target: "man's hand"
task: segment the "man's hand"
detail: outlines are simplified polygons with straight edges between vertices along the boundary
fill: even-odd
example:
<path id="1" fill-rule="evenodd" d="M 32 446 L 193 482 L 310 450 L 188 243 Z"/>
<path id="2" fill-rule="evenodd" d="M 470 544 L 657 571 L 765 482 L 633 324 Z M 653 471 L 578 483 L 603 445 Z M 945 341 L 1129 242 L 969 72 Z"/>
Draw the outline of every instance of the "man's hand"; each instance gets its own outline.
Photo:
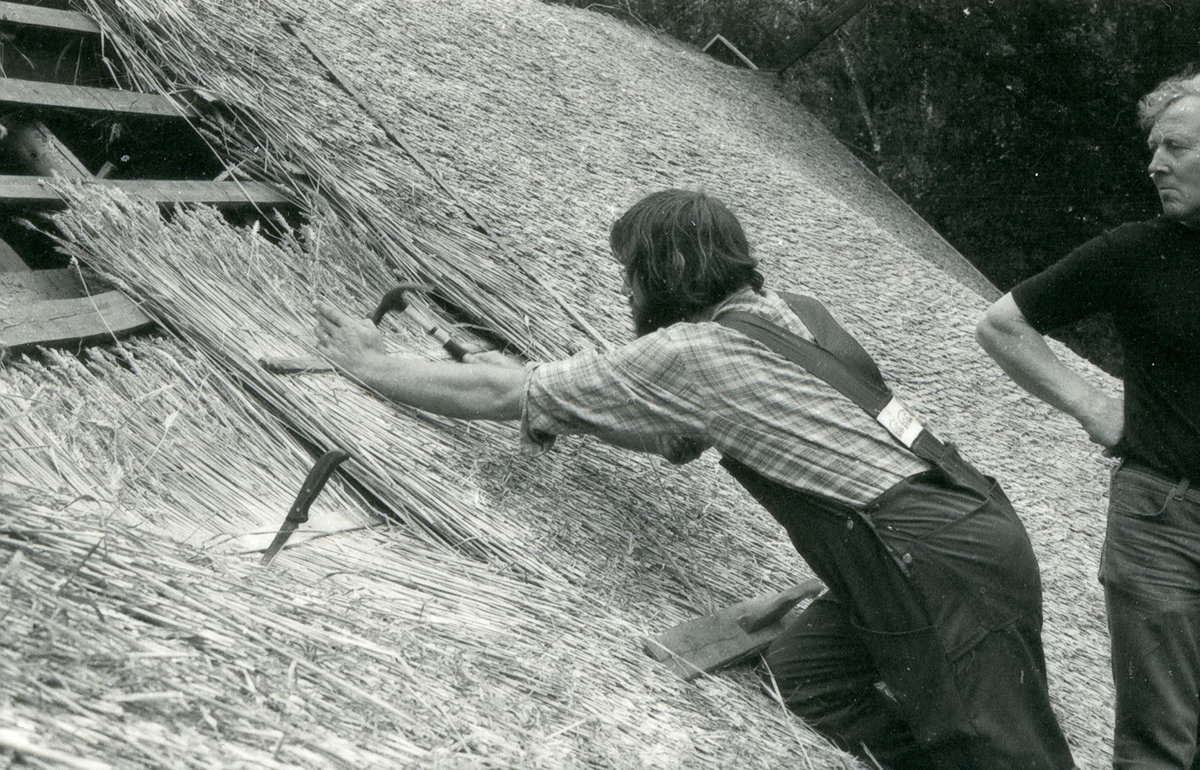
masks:
<path id="1" fill-rule="evenodd" d="M 317 351 L 363 386 L 386 398 L 429 412 L 462 419 L 519 420 L 526 373 L 523 367 L 490 365 L 482 360 L 469 366 L 447 361 L 427 361 L 390 355 L 378 330 L 369 319 L 356 319 L 322 301 L 314 304 L 316 320 Z"/>
<path id="2" fill-rule="evenodd" d="M 1124 428 L 1124 403 L 1122 397 L 1114 398 L 1097 394 L 1095 402 L 1086 413 L 1080 415 L 1079 421 L 1093 442 L 1109 450 L 1113 449 L 1122 437 Z"/>
<path id="3" fill-rule="evenodd" d="M 387 356 L 387 350 L 379 330 L 367 318 L 354 318 L 337 308 L 323 302 L 317 302 L 314 306 L 316 321 L 315 332 L 317 340 L 317 352 L 341 369 L 353 374 L 361 371 L 365 364 L 374 356 Z"/>

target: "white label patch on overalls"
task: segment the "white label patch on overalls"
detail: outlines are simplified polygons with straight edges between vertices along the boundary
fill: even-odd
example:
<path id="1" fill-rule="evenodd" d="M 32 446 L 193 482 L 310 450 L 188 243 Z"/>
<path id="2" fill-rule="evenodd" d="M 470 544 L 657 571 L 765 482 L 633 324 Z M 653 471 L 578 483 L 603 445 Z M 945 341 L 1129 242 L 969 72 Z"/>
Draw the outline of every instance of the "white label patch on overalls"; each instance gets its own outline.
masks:
<path id="1" fill-rule="evenodd" d="M 911 448 L 916 439 L 923 429 L 921 424 L 903 405 L 897 398 L 893 397 L 875 419 L 892 435 L 906 447 Z"/>

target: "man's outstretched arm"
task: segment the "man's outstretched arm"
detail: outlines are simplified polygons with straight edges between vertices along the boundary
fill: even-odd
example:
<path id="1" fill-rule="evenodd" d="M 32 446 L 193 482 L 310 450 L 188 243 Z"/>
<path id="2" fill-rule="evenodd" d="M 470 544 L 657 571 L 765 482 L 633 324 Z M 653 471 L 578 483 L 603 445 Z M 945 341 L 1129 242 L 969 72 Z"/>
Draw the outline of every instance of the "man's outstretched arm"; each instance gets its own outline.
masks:
<path id="1" fill-rule="evenodd" d="M 317 350 L 352 378 L 389 399 L 426 411 L 450 417 L 502 421 L 519 419 L 525 376 L 524 368 L 483 363 L 467 365 L 452 362 L 428 361 L 398 357 L 389 354 L 377 329 L 368 319 L 357 319 L 325 303 L 317 303 L 315 307 Z"/>
<path id="2" fill-rule="evenodd" d="M 1010 293 L 997 300 L 982 316 L 976 327 L 976 339 L 984 349 L 1016 383 L 1033 395 L 1076 419 L 1094 442 L 1110 449 L 1121 439 L 1124 423 L 1123 399 L 1108 396 L 1066 367 L 1050 348 L 1043 337 L 1028 322 Z"/>
<path id="3" fill-rule="evenodd" d="M 355 318 L 325 303 L 315 303 L 317 350 L 351 378 L 391 400 L 433 413 L 461 419 L 503 421 L 520 419 L 526 372 L 523 366 L 494 353 L 468 354 L 465 363 L 411 359 L 388 354 L 378 329 L 367 319 Z M 686 463 L 698 457 L 708 445 L 695 439 L 610 432 L 599 432 L 594 435 L 606 442 L 625 449 L 660 454 L 674 463 Z"/>

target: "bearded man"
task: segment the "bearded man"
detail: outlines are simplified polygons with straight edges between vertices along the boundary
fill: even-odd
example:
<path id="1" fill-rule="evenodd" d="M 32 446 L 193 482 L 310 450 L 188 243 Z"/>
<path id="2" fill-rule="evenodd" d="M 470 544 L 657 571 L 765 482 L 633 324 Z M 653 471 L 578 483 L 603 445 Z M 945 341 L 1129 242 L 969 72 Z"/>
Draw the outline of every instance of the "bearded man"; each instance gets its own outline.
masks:
<path id="1" fill-rule="evenodd" d="M 893 768 L 1018 770 L 1071 768 L 1072 759 L 1049 703 L 1040 634 L 1042 620 L 1040 574 L 1027 534 L 1000 488 L 927 431 L 894 399 L 871 359 L 814 299 L 766 291 L 740 222 L 722 203 L 702 192 L 668 190 L 651 194 L 627 210 L 611 229 L 610 246 L 622 269 L 638 338 L 616 351 L 521 367 L 418 361 L 388 355 L 373 324 L 318 304 L 318 350 L 351 377 L 392 400 L 444 415 L 469 419 L 520 421 L 520 443 L 530 452 L 543 452 L 562 434 L 591 434 L 622 447 L 653 451 L 683 463 L 711 447 L 722 455 L 722 464 L 785 528 L 800 554 L 828 588 L 774 641 L 765 655 L 765 669 L 792 710 L 843 748 Z"/>

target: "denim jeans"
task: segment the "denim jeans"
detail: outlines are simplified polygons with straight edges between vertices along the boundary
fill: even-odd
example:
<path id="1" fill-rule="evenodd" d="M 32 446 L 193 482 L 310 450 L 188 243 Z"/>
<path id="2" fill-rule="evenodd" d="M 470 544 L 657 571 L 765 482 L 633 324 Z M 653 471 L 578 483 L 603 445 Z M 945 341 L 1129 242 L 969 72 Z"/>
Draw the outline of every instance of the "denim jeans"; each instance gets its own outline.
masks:
<path id="1" fill-rule="evenodd" d="M 1107 532 L 1099 574 L 1105 589 L 1112 648 L 1112 665 L 1116 693 L 1115 768 L 1200 768 L 1196 739 L 1200 726 L 1200 489 L 1191 489 L 1188 482 L 1164 478 L 1136 464 L 1126 461 L 1114 472 L 1111 490 Z"/>

